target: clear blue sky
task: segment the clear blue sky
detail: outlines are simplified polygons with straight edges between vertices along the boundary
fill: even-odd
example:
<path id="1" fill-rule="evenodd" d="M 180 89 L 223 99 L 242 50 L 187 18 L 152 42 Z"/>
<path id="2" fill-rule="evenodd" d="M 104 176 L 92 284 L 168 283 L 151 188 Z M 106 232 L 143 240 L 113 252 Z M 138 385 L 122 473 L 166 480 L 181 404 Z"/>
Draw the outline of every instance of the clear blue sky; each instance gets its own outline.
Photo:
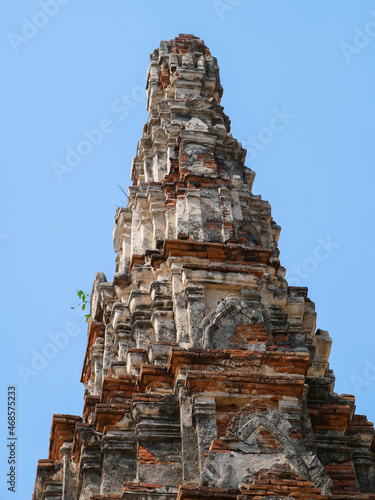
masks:
<path id="1" fill-rule="evenodd" d="M 0 246 L 2 287 L 1 438 L 1 471 L 6 471 L 6 386 L 18 385 L 17 494 L 7 493 L 5 472 L 0 476 L 0 498 L 26 499 L 31 497 L 38 458 L 47 458 L 52 413 L 82 414 L 83 388 L 79 381 L 86 344 L 86 322 L 70 307 L 76 304 L 75 289 L 90 291 L 96 272 L 103 271 L 109 280 L 113 277 L 115 256 L 112 245 L 112 230 L 116 205 L 122 205 L 125 199 L 117 185 L 129 186 L 131 160 L 147 116 L 144 83 L 151 50 L 180 33 L 191 33 L 202 38 L 218 59 L 224 91 L 222 103 L 232 122 L 232 134 L 249 149 L 247 165 L 257 172 L 253 192 L 270 201 L 274 218 L 282 227 L 280 242 L 281 260 L 292 283 L 309 286 L 309 296 L 316 304 L 319 328 L 328 330 L 333 338 L 331 365 L 337 377 L 336 392 L 356 394 L 357 411 L 375 419 L 374 266 L 371 253 L 374 247 L 375 8 L 372 0 L 353 2 L 349 0 L 226 0 L 172 1 L 68 0 L 42 9 L 47 0 L 19 0 L 2 6 L 0 48 L 2 57 L 1 100 L 2 117 Z M 70 166 L 66 164 L 67 148 L 74 148 L 99 124 L 108 130 L 90 152 Z M 63 348 L 47 351 L 52 337 L 70 327 L 82 330 L 78 335 L 68 337 Z M 32 369 L 33 357 L 44 350 L 52 357 L 23 379 L 19 370 Z M 284 127 L 271 131 L 277 113 L 284 114 Z M 59 178 L 52 166 L 56 161 L 69 167 Z"/>

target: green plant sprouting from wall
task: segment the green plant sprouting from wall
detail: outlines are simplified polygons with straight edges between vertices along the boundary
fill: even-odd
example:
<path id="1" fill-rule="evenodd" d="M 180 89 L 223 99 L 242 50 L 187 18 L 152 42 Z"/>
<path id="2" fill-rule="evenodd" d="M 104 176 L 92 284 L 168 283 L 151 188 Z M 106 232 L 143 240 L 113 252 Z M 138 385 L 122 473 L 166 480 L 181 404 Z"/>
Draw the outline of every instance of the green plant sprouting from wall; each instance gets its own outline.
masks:
<path id="1" fill-rule="evenodd" d="M 74 309 L 81 308 L 83 312 L 84 311 L 86 310 L 86 305 L 89 305 L 89 299 L 90 295 L 81 290 L 76 290 L 77 294 L 77 295 L 81 301 L 76 307 L 71 307 L 71 309 Z M 90 314 L 85 314 L 86 321 L 87 323 L 91 315 Z"/>

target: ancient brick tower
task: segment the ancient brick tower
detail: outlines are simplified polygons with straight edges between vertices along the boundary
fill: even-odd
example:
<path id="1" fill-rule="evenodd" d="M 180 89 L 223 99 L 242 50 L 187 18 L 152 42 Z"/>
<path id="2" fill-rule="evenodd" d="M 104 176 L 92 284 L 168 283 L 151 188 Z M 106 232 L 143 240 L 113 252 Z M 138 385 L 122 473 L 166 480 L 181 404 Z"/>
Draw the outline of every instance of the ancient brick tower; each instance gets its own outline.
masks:
<path id="1" fill-rule="evenodd" d="M 306 288 L 288 286 L 277 246 L 280 227 L 272 220 L 270 204 L 251 192 L 254 173 L 244 165 L 246 152 L 230 133 L 230 122 L 219 103 L 222 94 L 217 63 L 201 40 L 190 35 L 181 35 L 152 52 L 147 86 L 149 118 L 142 134 L 132 166 L 128 208 L 117 208 L 114 233 L 116 272 L 111 283 L 99 272 L 93 285 L 87 349 L 81 379 L 86 389 L 82 417 L 57 414 L 53 417 L 48 460 L 39 460 L 33 500 L 125 500 L 276 499 L 375 499 L 374 429 L 364 416 L 355 415 L 354 397 L 334 394 L 334 376 L 327 363 L 332 342 L 327 332 L 316 328 L 316 314 Z"/>

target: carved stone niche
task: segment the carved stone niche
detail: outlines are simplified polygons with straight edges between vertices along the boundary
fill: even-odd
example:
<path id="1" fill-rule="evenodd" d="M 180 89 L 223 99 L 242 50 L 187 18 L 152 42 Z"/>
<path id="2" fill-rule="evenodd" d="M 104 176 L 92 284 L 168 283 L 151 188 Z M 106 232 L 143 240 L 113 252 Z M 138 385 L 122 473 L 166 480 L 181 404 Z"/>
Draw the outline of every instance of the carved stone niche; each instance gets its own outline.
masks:
<path id="1" fill-rule="evenodd" d="M 262 351 L 266 350 L 266 345 L 273 343 L 270 335 L 264 325 L 265 320 L 261 309 L 251 308 L 243 301 L 239 297 L 228 296 L 203 320 L 200 326 L 202 333 L 202 347 L 206 349 L 219 349 L 238 348 L 256 351 Z"/>
<path id="2" fill-rule="evenodd" d="M 99 288 L 101 283 L 108 282 L 103 272 L 98 272 L 96 275 L 95 280 L 93 284 L 90 301 L 90 306 L 91 318 L 97 321 L 101 321 L 103 312 L 101 300 L 101 296 Z"/>
<path id="3" fill-rule="evenodd" d="M 282 416 L 280 412 L 266 405 L 260 400 L 253 400 L 232 417 L 224 438 L 212 441 L 209 453 L 202 470 L 201 481 L 202 486 L 218 487 L 228 489 L 237 489 L 240 483 L 250 484 L 255 475 L 266 470 L 273 470 L 288 469 L 295 472 L 313 482 L 320 488 L 323 494 L 330 494 L 333 482 L 328 478 L 322 465 L 316 455 L 307 450 L 302 439 L 294 439 L 289 436 L 292 426 L 289 421 Z"/>

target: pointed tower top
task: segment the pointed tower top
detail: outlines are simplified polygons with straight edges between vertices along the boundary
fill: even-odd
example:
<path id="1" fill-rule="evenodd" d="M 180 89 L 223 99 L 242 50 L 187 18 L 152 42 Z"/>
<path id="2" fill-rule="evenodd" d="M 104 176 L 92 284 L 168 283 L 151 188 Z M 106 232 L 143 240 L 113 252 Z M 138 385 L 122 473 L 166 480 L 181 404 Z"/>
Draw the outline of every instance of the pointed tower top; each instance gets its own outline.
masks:
<path id="1" fill-rule="evenodd" d="M 212 56 L 202 39 L 189 35 L 181 34 L 177 37 L 169 41 L 161 41 L 159 49 L 154 50 L 150 56 L 150 67 L 147 80 L 148 102 L 148 111 L 152 109 L 159 100 L 169 98 L 182 99 L 198 97 L 213 98 L 219 104 L 223 91 L 220 81 L 217 59 Z"/>
<path id="2" fill-rule="evenodd" d="M 174 205 L 177 199 L 177 189 L 183 197 L 189 179 L 203 186 L 208 183 L 218 189 L 228 185 L 247 185 L 250 189 L 255 174 L 244 166 L 246 152 L 242 146 L 230 133 L 230 121 L 219 101 L 224 93 L 220 83 L 219 68 L 217 62 L 201 39 L 190 35 L 180 35 L 174 39 L 160 42 L 160 47 L 151 53 L 147 82 L 147 89 L 149 118 L 144 127 L 132 168 L 133 185 L 141 189 L 140 183 L 162 183 L 168 192 L 169 206 Z M 135 192 L 130 192 L 130 199 Z"/>

